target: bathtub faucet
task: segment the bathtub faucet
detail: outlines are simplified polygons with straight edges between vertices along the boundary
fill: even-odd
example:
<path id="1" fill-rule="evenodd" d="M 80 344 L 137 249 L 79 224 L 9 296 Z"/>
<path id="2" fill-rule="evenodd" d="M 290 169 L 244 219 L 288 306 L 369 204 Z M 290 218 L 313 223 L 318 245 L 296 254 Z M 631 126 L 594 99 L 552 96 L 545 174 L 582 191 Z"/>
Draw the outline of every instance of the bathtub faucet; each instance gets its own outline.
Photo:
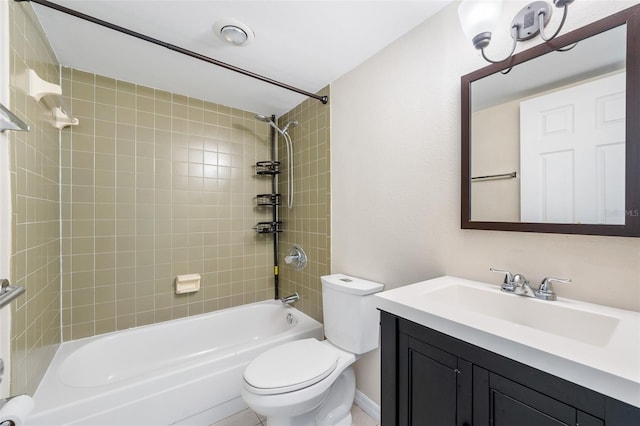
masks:
<path id="1" fill-rule="evenodd" d="M 297 302 L 300 298 L 300 297 L 297 292 L 293 294 L 284 298 L 281 298 L 280 301 L 284 304 L 291 304 Z"/>

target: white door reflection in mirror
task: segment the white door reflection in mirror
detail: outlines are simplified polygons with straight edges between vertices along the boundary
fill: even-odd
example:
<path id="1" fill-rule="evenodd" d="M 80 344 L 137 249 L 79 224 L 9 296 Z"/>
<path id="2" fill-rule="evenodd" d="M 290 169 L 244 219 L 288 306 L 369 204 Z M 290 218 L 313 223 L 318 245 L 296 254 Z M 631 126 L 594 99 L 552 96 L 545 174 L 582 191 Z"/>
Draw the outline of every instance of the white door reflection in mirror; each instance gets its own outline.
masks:
<path id="1" fill-rule="evenodd" d="M 520 113 L 521 222 L 603 224 L 625 224 L 625 73 L 621 72 L 520 102 Z"/>

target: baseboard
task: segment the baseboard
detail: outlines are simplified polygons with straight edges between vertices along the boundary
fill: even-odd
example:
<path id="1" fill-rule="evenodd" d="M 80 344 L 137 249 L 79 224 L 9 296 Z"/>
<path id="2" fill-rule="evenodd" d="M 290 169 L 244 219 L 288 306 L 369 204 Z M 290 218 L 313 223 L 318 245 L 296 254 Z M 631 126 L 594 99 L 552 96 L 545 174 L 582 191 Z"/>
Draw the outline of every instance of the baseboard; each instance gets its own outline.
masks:
<path id="1" fill-rule="evenodd" d="M 354 403 L 359 407 L 370 417 L 375 421 L 379 423 L 380 421 L 380 406 L 360 391 L 356 390 Z"/>

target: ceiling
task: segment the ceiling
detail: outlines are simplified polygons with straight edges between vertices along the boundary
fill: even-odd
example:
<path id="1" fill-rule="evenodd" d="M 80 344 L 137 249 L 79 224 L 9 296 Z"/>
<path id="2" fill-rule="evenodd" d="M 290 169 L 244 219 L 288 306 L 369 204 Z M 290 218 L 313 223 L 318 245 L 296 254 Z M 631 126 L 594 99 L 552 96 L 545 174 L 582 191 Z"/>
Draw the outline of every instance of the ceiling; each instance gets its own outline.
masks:
<path id="1" fill-rule="evenodd" d="M 256 0 L 252 1 L 134 0 L 55 0 L 58 4 L 160 40 L 216 59 L 309 92 L 315 93 L 436 13 L 453 0 L 389 1 L 374 0 L 342 1 L 329 0 L 311 1 L 298 0 L 292 1 Z M 62 65 L 134 83 L 202 99 L 256 113 L 281 115 L 305 100 L 305 96 L 254 79 L 45 7 L 32 2 L 37 15 L 58 58 Z M 256 38 L 250 45 L 239 47 L 227 45 L 215 34 L 214 25 L 217 21 L 228 18 L 243 22 L 253 30 Z"/>

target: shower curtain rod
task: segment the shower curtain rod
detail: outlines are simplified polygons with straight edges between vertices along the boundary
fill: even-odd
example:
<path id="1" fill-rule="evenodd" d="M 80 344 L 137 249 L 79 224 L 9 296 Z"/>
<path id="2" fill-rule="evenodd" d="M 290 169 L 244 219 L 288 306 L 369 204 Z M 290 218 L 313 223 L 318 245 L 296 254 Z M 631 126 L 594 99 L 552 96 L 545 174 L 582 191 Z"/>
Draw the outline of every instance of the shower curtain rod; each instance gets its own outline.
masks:
<path id="1" fill-rule="evenodd" d="M 315 94 L 258 74 L 209 57 L 154 38 L 108 22 L 46 0 L 14 0 L 17 2 L 32 2 L 93 23 L 119 32 L 151 43 L 191 57 L 241 74 L 287 90 L 295 92 L 320 101 L 326 105 L 328 101 L 328 96 L 320 96 Z"/>

